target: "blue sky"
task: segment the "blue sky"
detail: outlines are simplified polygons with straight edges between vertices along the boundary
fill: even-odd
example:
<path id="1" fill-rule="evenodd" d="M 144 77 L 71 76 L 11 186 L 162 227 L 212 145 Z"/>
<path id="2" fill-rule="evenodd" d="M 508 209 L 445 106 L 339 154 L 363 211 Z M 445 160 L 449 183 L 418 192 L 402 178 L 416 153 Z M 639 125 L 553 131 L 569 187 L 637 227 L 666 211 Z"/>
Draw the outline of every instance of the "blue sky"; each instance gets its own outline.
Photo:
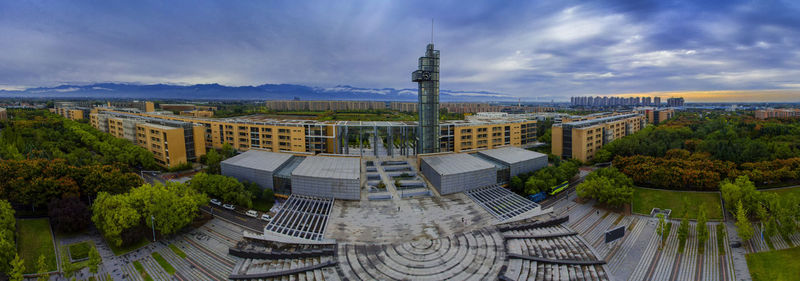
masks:
<path id="1" fill-rule="evenodd" d="M 374 1 L 0 1 L 0 89 L 79 83 L 108 82 L 249 85 L 268 83 L 291 83 L 325 87 L 336 86 L 415 88 L 409 77 L 430 38 L 430 19 L 435 18 L 435 45 L 441 50 L 442 88 L 454 90 L 484 90 L 519 96 L 526 100 L 563 100 L 572 95 L 665 92 L 739 93 L 744 100 L 800 100 L 800 1 Z M 770 90 L 781 95 L 759 94 L 753 90 Z"/>

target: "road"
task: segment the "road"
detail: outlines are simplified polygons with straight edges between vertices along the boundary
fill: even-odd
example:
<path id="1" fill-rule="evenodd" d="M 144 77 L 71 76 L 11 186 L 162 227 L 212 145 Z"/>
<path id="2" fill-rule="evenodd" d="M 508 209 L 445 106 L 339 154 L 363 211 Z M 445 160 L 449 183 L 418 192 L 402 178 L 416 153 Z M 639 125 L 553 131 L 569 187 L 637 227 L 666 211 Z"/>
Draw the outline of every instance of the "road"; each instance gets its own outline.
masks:
<path id="1" fill-rule="evenodd" d="M 575 190 L 576 186 L 584 181 L 586 176 L 589 174 L 590 170 L 580 170 L 578 175 L 578 179 L 570 182 L 569 187 L 562 192 L 556 195 L 557 196 L 550 197 L 540 202 L 543 209 L 545 209 L 551 206 L 557 202 L 561 200 L 569 197 Z M 581 168 L 586 168 L 585 166 Z"/>
<path id="2" fill-rule="evenodd" d="M 241 213 L 234 211 L 228 210 L 214 205 L 200 207 L 201 210 L 206 212 L 217 218 L 221 219 L 234 224 L 255 232 L 263 233 L 264 228 L 267 224 L 267 222 L 260 219 L 249 217 Z"/>

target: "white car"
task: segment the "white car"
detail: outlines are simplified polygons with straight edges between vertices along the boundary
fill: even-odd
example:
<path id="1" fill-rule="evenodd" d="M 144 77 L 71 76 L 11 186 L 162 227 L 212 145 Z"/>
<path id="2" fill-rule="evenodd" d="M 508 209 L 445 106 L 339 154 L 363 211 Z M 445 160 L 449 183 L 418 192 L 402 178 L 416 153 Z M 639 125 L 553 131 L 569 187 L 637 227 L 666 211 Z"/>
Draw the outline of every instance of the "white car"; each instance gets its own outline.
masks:
<path id="1" fill-rule="evenodd" d="M 223 204 L 222 207 L 229 210 L 235 210 L 235 207 L 231 204 Z"/>
<path id="2" fill-rule="evenodd" d="M 268 214 L 264 213 L 263 215 L 262 213 L 261 220 L 267 221 L 271 221 L 271 217 Z"/>
<path id="3" fill-rule="evenodd" d="M 220 200 L 216 199 L 211 199 L 210 202 L 211 203 L 215 205 L 220 206 L 222 204 Z"/>
<path id="4" fill-rule="evenodd" d="M 246 215 L 251 217 L 256 218 L 258 217 L 258 213 L 254 210 L 248 210 L 246 213 Z"/>

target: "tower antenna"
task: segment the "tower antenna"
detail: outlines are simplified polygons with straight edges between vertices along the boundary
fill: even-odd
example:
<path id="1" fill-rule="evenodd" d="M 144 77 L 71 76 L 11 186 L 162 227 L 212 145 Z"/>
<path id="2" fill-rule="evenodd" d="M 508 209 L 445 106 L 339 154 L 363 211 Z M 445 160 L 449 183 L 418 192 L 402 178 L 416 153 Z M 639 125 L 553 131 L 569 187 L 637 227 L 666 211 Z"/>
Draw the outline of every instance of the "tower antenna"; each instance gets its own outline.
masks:
<path id="1" fill-rule="evenodd" d="M 434 40 L 433 41 L 434 35 L 434 20 L 432 17 L 431 22 L 431 44 L 433 44 Z"/>

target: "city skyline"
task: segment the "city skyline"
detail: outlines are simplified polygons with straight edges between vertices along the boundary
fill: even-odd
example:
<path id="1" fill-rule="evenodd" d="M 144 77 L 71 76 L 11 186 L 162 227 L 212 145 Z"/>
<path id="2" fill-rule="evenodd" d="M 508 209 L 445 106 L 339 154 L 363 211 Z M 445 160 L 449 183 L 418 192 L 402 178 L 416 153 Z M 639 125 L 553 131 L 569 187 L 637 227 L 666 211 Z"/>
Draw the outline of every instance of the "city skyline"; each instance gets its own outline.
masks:
<path id="1" fill-rule="evenodd" d="M 501 93 L 531 101 L 568 101 L 571 95 L 630 96 L 661 93 L 684 96 L 688 102 L 757 101 L 796 102 L 800 94 L 798 32 L 797 5 L 788 1 L 716 3 L 661 2 L 633 4 L 610 1 L 591 3 L 538 1 L 531 3 L 476 3 L 467 8 L 454 2 L 438 3 L 421 12 L 416 7 L 423 4 L 410 2 L 288 3 L 202 2 L 192 6 L 187 3 L 84 4 L 66 3 L 0 3 L 0 29 L 7 39 L 0 42 L 0 89 L 10 90 L 63 84 L 104 82 L 190 84 L 215 83 L 234 86 L 285 83 L 325 87 L 345 85 L 373 88 L 414 88 L 407 78 L 407 70 L 414 67 L 415 47 L 430 41 L 430 18 L 435 18 L 434 43 L 447 54 L 442 63 L 442 89 Z M 451 13 L 457 5 L 459 13 Z"/>

